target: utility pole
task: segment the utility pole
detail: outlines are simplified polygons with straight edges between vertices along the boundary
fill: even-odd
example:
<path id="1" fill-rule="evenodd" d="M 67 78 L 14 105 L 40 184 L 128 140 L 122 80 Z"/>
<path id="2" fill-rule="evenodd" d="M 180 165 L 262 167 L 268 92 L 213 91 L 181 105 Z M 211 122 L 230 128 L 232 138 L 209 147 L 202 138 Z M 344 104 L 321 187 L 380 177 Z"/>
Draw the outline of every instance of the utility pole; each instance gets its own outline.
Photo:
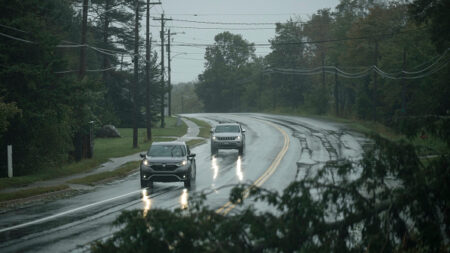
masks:
<path id="1" fill-rule="evenodd" d="M 171 91 L 172 93 L 171 76 L 171 35 L 175 35 L 178 33 L 171 33 L 169 28 L 168 33 L 168 42 L 167 46 L 168 56 L 168 115 L 171 116 L 172 114 L 172 108 L 171 104 L 172 98 Z"/>
<path id="2" fill-rule="evenodd" d="M 88 4 L 88 0 L 83 0 L 82 11 L 82 17 L 81 38 L 80 57 L 78 79 L 81 82 L 85 76 L 86 70 L 86 42 L 87 26 Z M 90 143 L 93 140 L 88 140 L 86 136 L 80 128 L 75 134 L 73 139 L 75 151 L 74 152 L 74 158 L 78 161 L 86 157 L 90 157 L 92 153 L 90 149 L 91 146 Z"/>
<path id="3" fill-rule="evenodd" d="M 165 94 L 164 75 L 165 70 L 164 67 L 164 35 L 165 37 L 164 30 L 164 24 L 166 20 L 173 20 L 171 19 L 164 18 L 164 14 L 161 14 L 161 18 L 159 19 L 155 18 L 154 20 L 160 20 L 161 22 L 161 29 L 160 33 L 161 41 L 161 110 L 160 115 L 161 113 L 161 123 L 160 127 L 163 128 L 165 127 L 164 116 L 164 98 Z"/>
<path id="4" fill-rule="evenodd" d="M 168 31 L 168 42 L 167 46 L 168 60 L 168 115 L 170 118 L 171 114 L 171 68 L 170 49 L 171 37 L 170 28 Z"/>
<path id="5" fill-rule="evenodd" d="M 80 56 L 79 76 L 78 76 L 80 81 L 84 78 L 86 70 L 86 43 L 87 25 L 88 5 L 88 0 L 83 0 L 83 9 L 82 24 L 81 39 Z"/>
<path id="6" fill-rule="evenodd" d="M 135 0 L 135 24 L 134 57 L 134 71 L 133 94 L 133 148 L 137 148 L 138 146 L 138 124 L 137 115 L 138 117 L 137 108 L 137 98 L 138 76 L 138 69 L 139 37 L 139 0 Z"/>
<path id="7" fill-rule="evenodd" d="M 105 11 L 103 16 L 104 20 L 103 35 L 103 46 L 106 47 L 108 43 L 109 34 L 108 32 L 109 28 L 110 20 L 108 12 L 111 10 L 110 1 L 111 0 L 106 0 L 105 3 Z M 107 69 L 110 66 L 109 57 L 107 54 L 103 55 L 103 69 Z M 103 81 L 106 85 L 108 84 L 107 80 L 109 72 L 107 71 L 103 71 L 102 75 Z"/>
<path id="8" fill-rule="evenodd" d="M 150 0 L 147 0 L 146 5 L 146 40 L 146 71 L 145 69 L 146 75 L 146 124 L 147 140 L 150 141 L 152 140 L 151 124 L 152 120 L 151 113 L 151 90 L 150 67 L 150 58 L 151 50 L 150 33 L 150 5 L 161 4 L 161 2 L 151 3 Z"/>

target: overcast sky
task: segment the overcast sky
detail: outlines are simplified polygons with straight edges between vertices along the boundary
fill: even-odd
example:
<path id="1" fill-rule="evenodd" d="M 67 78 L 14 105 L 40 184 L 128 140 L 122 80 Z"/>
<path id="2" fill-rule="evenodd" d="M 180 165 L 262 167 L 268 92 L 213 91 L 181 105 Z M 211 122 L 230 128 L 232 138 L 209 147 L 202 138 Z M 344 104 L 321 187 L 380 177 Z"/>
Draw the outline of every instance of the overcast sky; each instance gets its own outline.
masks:
<path id="1" fill-rule="evenodd" d="M 319 9 L 327 8 L 334 9 L 340 0 L 213 0 L 161 0 L 162 5 L 154 5 L 151 10 L 150 17 L 160 16 L 164 11 L 165 17 L 174 19 L 166 22 L 166 28 L 177 34 L 172 36 L 172 44 L 192 43 L 197 44 L 213 44 L 215 34 L 226 31 L 236 34 L 241 34 L 243 38 L 250 42 L 257 43 L 266 43 L 275 36 L 275 23 L 284 22 L 291 17 L 300 17 L 305 21 Z M 172 46 L 172 84 L 197 80 L 198 75 L 204 70 L 204 60 L 205 46 L 179 46 Z M 159 41 L 160 21 L 151 20 L 151 32 L 154 40 Z M 240 23 L 273 23 L 253 25 L 217 24 L 195 23 L 198 22 L 217 22 Z M 263 56 L 270 52 L 270 47 L 256 47 L 256 55 Z M 156 49 L 159 55 L 161 49 Z"/>

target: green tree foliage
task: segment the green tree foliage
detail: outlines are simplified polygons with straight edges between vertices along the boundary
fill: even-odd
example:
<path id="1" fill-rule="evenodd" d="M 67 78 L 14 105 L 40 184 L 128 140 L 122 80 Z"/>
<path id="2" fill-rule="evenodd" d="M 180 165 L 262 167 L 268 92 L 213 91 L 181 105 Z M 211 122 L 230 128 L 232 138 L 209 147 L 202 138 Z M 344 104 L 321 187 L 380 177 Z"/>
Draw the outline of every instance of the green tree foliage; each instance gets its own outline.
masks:
<path id="1" fill-rule="evenodd" d="M 6 103 L 13 104 L 22 111 L 21 116 L 9 119 L 10 126 L 1 139 L 0 145 L 13 144 L 15 153 L 21 155 L 16 157 L 15 168 L 16 175 L 22 175 L 30 171 L 39 169 L 45 164 L 67 159 L 67 155 L 72 148 L 71 137 L 72 133 L 80 127 L 77 115 L 84 109 L 78 110 L 74 106 L 79 99 L 74 96 L 84 92 L 87 84 L 76 84 L 73 78 L 55 73 L 67 69 L 68 65 L 61 56 L 62 52 L 56 46 L 64 35 L 64 29 L 71 25 L 64 21 L 60 27 L 57 23 L 62 18 L 58 15 L 72 14 L 70 6 L 59 1 L 48 1 L 44 4 L 33 1 L 8 1 L 2 4 L 0 22 L 3 26 L 1 31 L 14 37 L 0 37 L 0 85 L 1 95 Z M 19 38 L 26 40 L 27 42 L 13 38 Z"/>
<path id="2" fill-rule="evenodd" d="M 270 41 L 272 52 L 265 57 L 269 66 L 275 68 L 300 68 L 308 66 L 307 58 L 305 57 L 307 49 L 304 45 L 300 44 L 306 37 L 302 28 L 297 21 L 290 20 L 284 24 L 277 24 L 276 29 L 276 37 Z M 304 104 L 304 96 L 308 88 L 307 81 L 304 77 L 297 75 L 281 75 L 273 74 L 271 80 L 271 85 L 273 88 L 273 92 L 274 100 L 279 100 L 279 102 L 273 101 L 274 106 L 295 107 Z"/>
<path id="3" fill-rule="evenodd" d="M 239 111 L 241 107 L 241 100 L 245 82 L 249 73 L 248 63 L 254 55 L 254 46 L 243 39 L 241 35 L 235 35 L 228 32 L 224 32 L 215 36 L 215 41 L 214 45 L 207 47 L 205 55 L 205 71 L 199 77 L 199 82 L 197 86 L 197 94 L 204 104 L 206 111 L 210 112 L 214 111 L 221 112 Z"/>
<path id="4" fill-rule="evenodd" d="M 21 110 L 17 108 L 16 104 L 14 102 L 12 103 L 4 103 L 2 98 L 0 98 L 0 138 L 1 138 L 4 132 L 8 129 L 9 123 L 10 118 L 11 118 L 21 112 Z"/>
<path id="5" fill-rule="evenodd" d="M 450 7 L 450 0 L 415 0 L 409 7 L 410 12 L 415 20 L 420 23 L 426 23 L 431 24 L 431 37 L 433 42 L 436 46 L 439 51 L 442 52 L 446 50 L 450 45 L 450 35 L 448 32 L 450 28 L 450 18 L 447 11 Z"/>
<path id="6" fill-rule="evenodd" d="M 127 61 L 131 58 L 127 50 L 133 47 L 134 40 L 129 40 L 130 20 L 133 16 L 130 7 L 135 1 L 92 1 L 88 10 L 89 16 L 86 51 L 87 55 L 87 72 L 83 79 L 78 78 L 80 46 L 75 45 L 80 42 L 81 26 L 80 2 L 52 0 L 41 3 L 29 0 L 23 1 L 3 1 L 0 13 L 0 95 L 0 145 L 2 150 L 8 144 L 12 144 L 16 155 L 14 163 L 15 175 L 23 175 L 36 172 L 43 168 L 54 167 L 69 160 L 77 154 L 81 143 L 87 143 L 84 139 L 89 130 L 91 120 L 98 126 L 111 123 L 126 126 L 132 124 L 129 111 L 132 101 L 130 90 L 132 73 Z M 153 52 L 151 60 L 151 70 L 153 81 L 158 77 L 157 56 Z M 152 91 L 155 104 L 161 91 L 155 84 Z M 140 68 L 140 81 L 137 88 L 143 89 L 144 68 Z M 142 107 L 143 98 L 138 97 L 138 107 Z M 0 167 L 4 166 L 5 159 L 1 159 Z M 139 121 L 144 122 L 141 113 Z"/>

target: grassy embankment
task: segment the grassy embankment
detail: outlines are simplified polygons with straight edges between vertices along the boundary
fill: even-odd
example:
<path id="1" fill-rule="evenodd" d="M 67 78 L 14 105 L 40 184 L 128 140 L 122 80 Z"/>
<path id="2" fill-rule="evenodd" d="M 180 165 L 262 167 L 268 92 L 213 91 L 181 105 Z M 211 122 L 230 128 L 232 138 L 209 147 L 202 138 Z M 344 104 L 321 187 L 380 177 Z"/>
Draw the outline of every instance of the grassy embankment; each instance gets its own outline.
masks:
<path id="1" fill-rule="evenodd" d="M 86 159 L 79 162 L 70 163 L 60 166 L 58 166 L 37 172 L 34 174 L 20 177 L 6 178 L 0 178 L 0 190 L 11 187 L 18 187 L 25 186 L 37 181 L 52 179 L 90 171 L 107 161 L 111 158 L 124 156 L 140 152 L 147 150 L 151 143 L 146 140 L 146 134 L 145 129 L 139 129 L 139 134 L 138 138 L 139 148 L 132 148 L 132 129 L 126 128 L 124 129 L 119 129 L 122 137 L 120 138 L 98 138 L 95 140 L 94 151 L 94 157 L 90 159 Z M 177 137 L 185 134 L 187 130 L 187 126 L 184 124 L 177 126 L 176 125 L 177 118 L 166 118 L 166 128 L 152 128 L 153 141 L 169 141 L 173 140 Z M 40 189 L 45 192 L 50 192 L 61 188 L 57 187 L 44 187 Z M 124 173 L 120 168 L 117 173 L 119 174 Z M 115 177 L 113 174 L 109 176 Z M 47 191 L 43 189 L 48 188 Z M 11 193 L 3 193 L 7 194 Z"/>
<path id="2" fill-rule="evenodd" d="M 207 122 L 193 118 L 186 118 L 188 119 L 195 123 L 195 124 L 199 126 L 199 131 L 198 137 L 201 137 L 205 139 L 196 139 L 188 141 L 187 143 L 191 148 L 202 144 L 208 139 L 210 138 L 210 131 L 211 127 Z"/>

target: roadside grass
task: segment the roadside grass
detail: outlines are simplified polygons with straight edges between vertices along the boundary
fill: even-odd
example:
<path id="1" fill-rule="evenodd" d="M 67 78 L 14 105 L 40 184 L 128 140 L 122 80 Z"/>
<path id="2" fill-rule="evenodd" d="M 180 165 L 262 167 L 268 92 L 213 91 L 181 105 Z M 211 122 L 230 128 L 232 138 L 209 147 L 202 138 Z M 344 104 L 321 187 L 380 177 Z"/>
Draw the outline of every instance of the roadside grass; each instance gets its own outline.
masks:
<path id="1" fill-rule="evenodd" d="M 198 137 L 201 137 L 205 139 L 194 139 L 187 142 L 187 145 L 191 148 L 202 144 L 206 142 L 210 137 L 210 131 L 211 127 L 207 122 L 194 118 L 186 118 L 188 119 L 195 123 L 199 128 L 199 132 Z"/>
<path id="2" fill-rule="evenodd" d="M 96 174 L 91 175 L 81 178 L 71 180 L 66 182 L 66 183 L 73 184 L 94 185 L 99 182 L 105 182 L 125 177 L 135 170 L 138 169 L 140 161 L 132 161 L 134 162 L 130 162 L 126 163 L 117 169 L 113 171 L 108 171 Z"/>
<path id="3" fill-rule="evenodd" d="M 206 142 L 206 140 L 202 139 L 192 139 L 194 140 L 190 140 L 185 143 L 188 145 L 192 150 L 192 148 L 202 144 Z"/>
<path id="4" fill-rule="evenodd" d="M 132 148 L 132 128 L 119 128 L 122 138 L 96 138 L 95 141 L 93 158 L 89 159 L 85 159 L 78 162 L 69 163 L 59 166 L 53 166 L 30 175 L 10 178 L 0 178 L 0 190 L 12 187 L 20 187 L 25 186 L 37 181 L 47 180 L 79 173 L 90 171 L 107 161 L 111 158 L 124 156 L 133 154 L 147 150 L 151 144 L 151 142 L 147 141 L 145 128 L 140 128 L 138 131 L 138 148 Z M 187 129 L 187 125 L 183 123 L 179 126 L 176 126 L 177 119 L 174 117 L 167 117 L 165 120 L 166 124 L 166 128 L 152 128 L 152 136 L 153 141 L 172 141 L 186 133 Z"/>
<path id="5" fill-rule="evenodd" d="M 199 129 L 200 131 L 198 136 L 206 139 L 210 138 L 210 132 L 211 126 L 206 122 L 198 119 L 192 118 L 186 118 L 192 121 L 197 125 L 199 126 Z"/>
<path id="6" fill-rule="evenodd" d="M 42 187 L 30 189 L 26 189 L 14 192 L 4 193 L 0 193 L 0 202 L 12 200 L 17 199 L 26 198 L 32 196 L 48 193 L 60 191 L 68 189 L 69 187 L 70 186 L 64 184 L 62 185 L 53 186 L 47 187 Z"/>

